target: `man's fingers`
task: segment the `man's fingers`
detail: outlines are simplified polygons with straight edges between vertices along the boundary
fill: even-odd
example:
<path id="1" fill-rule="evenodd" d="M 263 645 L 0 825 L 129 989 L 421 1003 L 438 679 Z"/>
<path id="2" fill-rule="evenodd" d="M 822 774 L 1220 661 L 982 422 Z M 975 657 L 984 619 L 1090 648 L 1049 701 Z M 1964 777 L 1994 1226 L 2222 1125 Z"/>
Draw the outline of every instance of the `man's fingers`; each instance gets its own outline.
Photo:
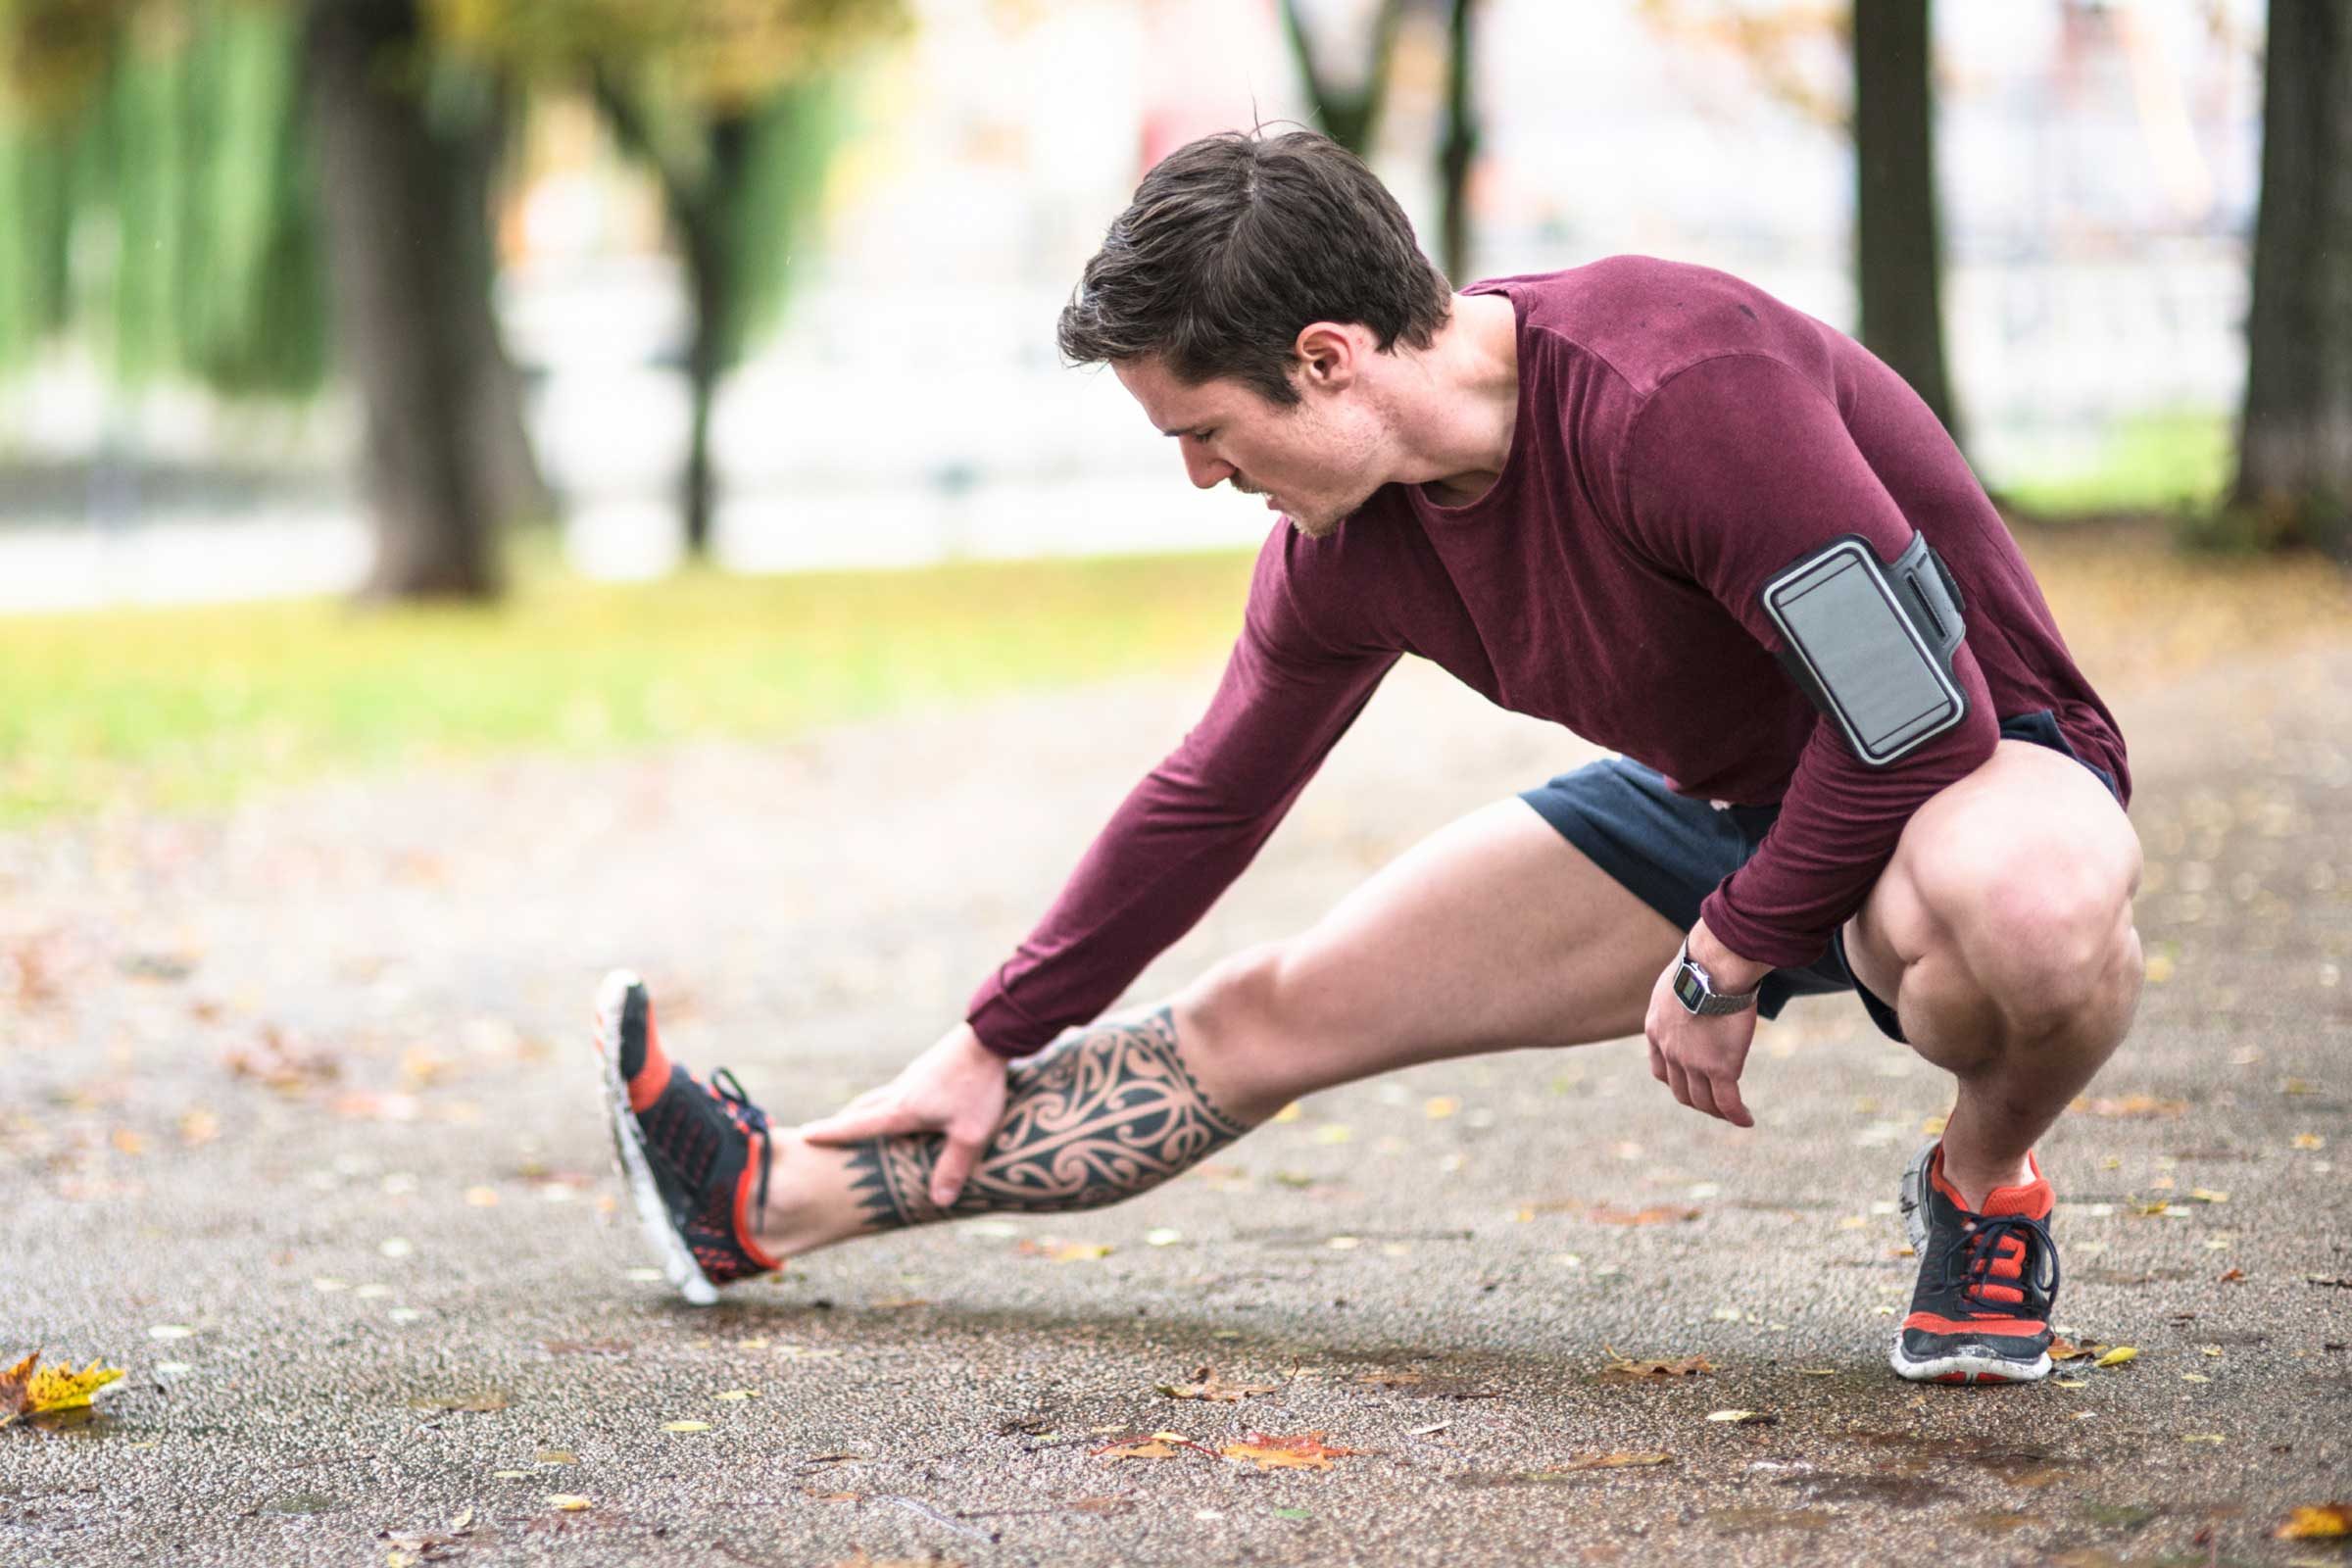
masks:
<path id="1" fill-rule="evenodd" d="M 912 1112 L 891 1104 L 878 1104 L 861 1109 L 852 1106 L 826 1117 L 803 1125 L 797 1130 L 804 1139 L 813 1144 L 832 1145 L 917 1131 L 919 1125 Z"/>
<path id="2" fill-rule="evenodd" d="M 1650 1070 L 1654 1078 L 1662 1083 L 1669 1082 L 1669 1075 L 1665 1057 L 1655 1041 L 1651 1040 L 1648 1044 Z"/>
<path id="3" fill-rule="evenodd" d="M 1712 1086 L 1717 1115 L 1737 1126 L 1749 1127 L 1754 1126 L 1753 1117 L 1744 1106 L 1736 1080 L 1726 1078 L 1715 1081 Z"/>
<path id="4" fill-rule="evenodd" d="M 931 1199 L 943 1210 L 953 1205 L 975 1165 L 980 1152 L 979 1142 L 949 1141 L 943 1148 L 931 1181 Z"/>
<path id="5" fill-rule="evenodd" d="M 1704 1073 L 1690 1072 L 1688 1083 L 1692 1107 L 1706 1114 L 1719 1115 L 1714 1091 L 1713 1081 Z"/>
<path id="6" fill-rule="evenodd" d="M 1687 1072 L 1681 1065 L 1669 1058 L 1667 1063 L 1669 1086 L 1676 1100 L 1687 1106 L 1692 1104 Z"/>

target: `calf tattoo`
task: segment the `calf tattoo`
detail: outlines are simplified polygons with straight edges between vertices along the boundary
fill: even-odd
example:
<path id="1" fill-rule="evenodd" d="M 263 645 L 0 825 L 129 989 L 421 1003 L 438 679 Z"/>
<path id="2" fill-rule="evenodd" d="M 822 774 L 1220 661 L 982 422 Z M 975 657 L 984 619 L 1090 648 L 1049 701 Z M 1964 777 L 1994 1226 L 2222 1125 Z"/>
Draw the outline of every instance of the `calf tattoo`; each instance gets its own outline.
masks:
<path id="1" fill-rule="evenodd" d="M 1139 1022 L 1103 1025 L 1068 1036 L 1010 1068 L 1006 1107 L 998 1131 L 954 1203 L 943 1210 L 930 1197 L 930 1183 L 944 1140 L 939 1134 L 887 1137 L 855 1146 L 851 1163 L 853 1190 L 868 1231 L 898 1228 L 985 1211 L 1055 1212 L 1104 1206 L 1153 1188 L 1249 1131 L 1209 1102 L 1179 1054 L 1172 1014 L 1164 1007 Z"/>

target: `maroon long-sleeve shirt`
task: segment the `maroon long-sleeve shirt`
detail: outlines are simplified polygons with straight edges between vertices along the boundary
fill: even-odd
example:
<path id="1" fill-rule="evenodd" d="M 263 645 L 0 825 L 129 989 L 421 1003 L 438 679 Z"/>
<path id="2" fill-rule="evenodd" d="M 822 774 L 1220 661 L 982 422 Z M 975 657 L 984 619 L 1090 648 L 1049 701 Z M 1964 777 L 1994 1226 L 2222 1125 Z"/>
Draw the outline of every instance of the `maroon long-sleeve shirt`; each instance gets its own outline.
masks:
<path id="1" fill-rule="evenodd" d="M 1491 279 L 1465 291 L 1507 295 L 1517 318 L 1518 412 L 1504 471 L 1486 495 L 1463 507 L 1436 505 L 1418 485 L 1390 484 L 1321 541 L 1278 523 L 1257 558 L 1242 632 L 1204 719 L 1131 793 L 1096 839 L 1043 921 L 972 998 L 966 1017 L 992 1051 L 1018 1056 L 1104 1009 L 1155 955 L 1188 931 L 1250 861 L 1400 654 L 1426 657 L 1503 708 L 1546 718 L 1659 770 L 1690 797 L 1783 808 L 1757 854 L 1706 898 L 1701 917 L 1732 952 L 1781 967 L 1810 964 L 1864 899 L 1915 808 L 1990 756 L 1998 717 L 2048 708 L 2076 752 L 2131 787 L 2120 729 L 2074 662 L 2020 552 L 1942 426 L 1899 377 L 1848 337 L 1726 273 L 1624 256 L 1560 272 Z M 1970 704 L 1965 721 L 1883 769 L 1862 764 L 1773 658 L 1780 641 L 1758 599 L 1766 580 L 1839 534 L 1860 533 L 1888 562 L 1923 531 L 1962 587 L 1968 631 L 1954 667 Z"/>

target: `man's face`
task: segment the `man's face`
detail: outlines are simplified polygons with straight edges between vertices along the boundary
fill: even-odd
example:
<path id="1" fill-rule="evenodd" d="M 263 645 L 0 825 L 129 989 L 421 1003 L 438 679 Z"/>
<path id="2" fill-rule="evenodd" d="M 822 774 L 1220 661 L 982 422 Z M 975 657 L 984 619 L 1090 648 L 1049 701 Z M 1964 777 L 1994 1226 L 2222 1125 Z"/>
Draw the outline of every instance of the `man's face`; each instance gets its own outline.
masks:
<path id="1" fill-rule="evenodd" d="M 1195 386 L 1179 380 L 1156 357 L 1114 363 L 1114 372 L 1160 431 L 1177 441 L 1191 482 L 1203 489 L 1227 482 L 1244 494 L 1267 496 L 1269 508 L 1286 514 L 1300 532 L 1315 538 L 1327 537 L 1384 482 L 1374 461 L 1379 439 L 1364 411 L 1343 395 L 1319 395 L 1310 388 L 1299 404 L 1278 406 L 1240 381 L 1222 377 Z"/>

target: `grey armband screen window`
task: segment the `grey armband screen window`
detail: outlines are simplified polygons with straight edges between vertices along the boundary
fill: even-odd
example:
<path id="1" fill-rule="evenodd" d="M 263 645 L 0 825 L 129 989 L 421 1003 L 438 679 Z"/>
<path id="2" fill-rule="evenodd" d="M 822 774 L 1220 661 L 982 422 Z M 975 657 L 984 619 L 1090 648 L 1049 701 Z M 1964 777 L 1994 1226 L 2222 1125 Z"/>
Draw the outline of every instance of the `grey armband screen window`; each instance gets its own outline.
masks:
<path id="1" fill-rule="evenodd" d="M 1962 720 L 1967 704 L 1950 664 L 1963 634 L 1958 598 L 1920 535 L 1890 566 L 1883 565 L 1866 540 L 1850 534 L 1793 564 L 1769 584 L 1761 596 L 1788 648 L 1783 660 L 1812 700 L 1836 722 L 1858 757 L 1874 766 L 1888 763 Z"/>

